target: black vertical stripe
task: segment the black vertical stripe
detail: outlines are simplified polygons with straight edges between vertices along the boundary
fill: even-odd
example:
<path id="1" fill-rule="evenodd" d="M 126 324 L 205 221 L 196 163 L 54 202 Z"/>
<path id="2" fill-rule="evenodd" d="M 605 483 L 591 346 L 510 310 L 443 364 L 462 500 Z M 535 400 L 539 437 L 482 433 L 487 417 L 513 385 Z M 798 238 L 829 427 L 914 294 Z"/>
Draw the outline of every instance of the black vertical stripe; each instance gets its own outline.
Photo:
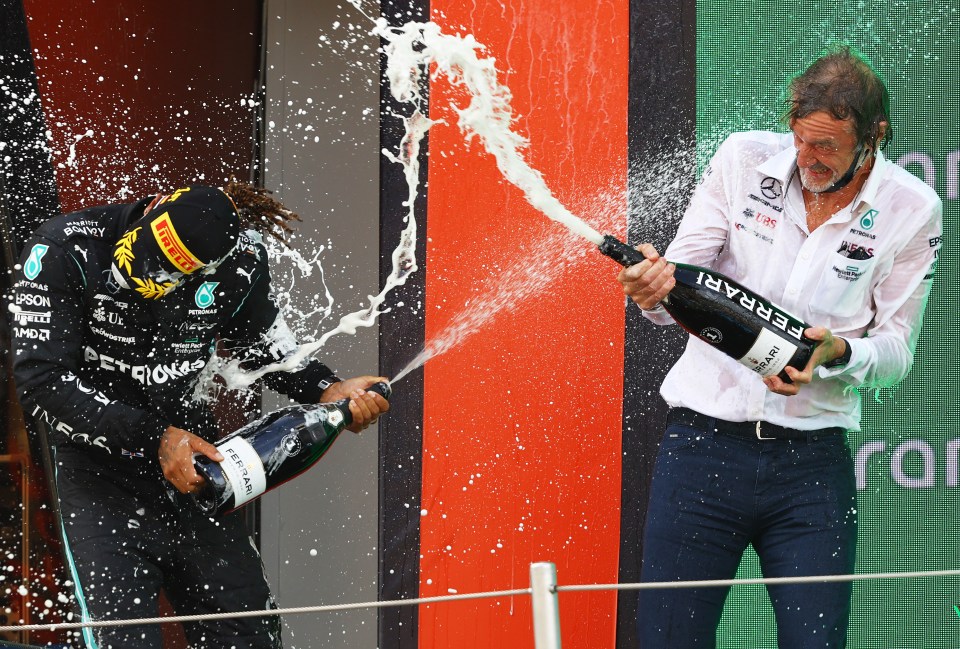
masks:
<path id="1" fill-rule="evenodd" d="M 419 573 L 423 408 L 423 369 L 412 372 L 394 387 L 389 415 L 381 420 L 379 430 L 379 594 L 381 600 L 410 599 L 419 596 Z M 424 346 L 426 257 L 425 252 L 427 200 L 427 142 L 421 142 L 420 194 L 414 206 L 417 225 L 417 272 L 409 276 L 405 285 L 393 291 L 391 304 L 405 304 L 380 321 L 380 372 L 389 377 L 400 371 Z M 391 253 L 396 247 L 405 224 L 408 190 L 401 166 L 381 156 L 380 179 L 380 280 L 385 281 L 392 269 Z M 416 649 L 418 645 L 418 609 L 414 606 L 380 608 L 378 623 L 379 649 Z M 391 98 L 388 81 L 381 77 L 381 148 L 396 153 L 405 131 L 398 115 L 408 115 L 411 107 L 398 104 Z M 427 21 L 429 14 L 429 0 L 381 0 L 381 15 L 392 25 L 400 25 L 409 21 Z"/>
<path id="2" fill-rule="evenodd" d="M 55 177 L 44 135 L 46 129 L 24 10 L 21 0 L 0 0 L 0 141 L 5 146 L 0 153 L 0 188 L 0 206 L 6 218 L 4 237 L 17 255 L 30 234 L 45 220 L 58 214 L 60 210 Z"/>
<path id="3" fill-rule="evenodd" d="M 631 244 L 650 241 L 662 252 L 675 234 L 677 224 L 695 184 L 696 73 L 696 0 L 630 0 L 630 47 L 628 117 L 629 164 L 632 171 L 628 179 L 628 225 Z M 642 533 L 651 476 L 667 408 L 658 393 L 665 374 L 681 353 L 687 337 L 678 327 L 657 327 L 642 317 L 639 309 L 631 303 L 626 306 L 621 517 L 620 582 L 639 582 Z M 617 613 L 617 648 L 636 649 L 636 592 L 624 590 L 619 597 Z M 681 188 L 664 191 L 657 183 L 667 186 L 679 177 Z"/>
<path id="4" fill-rule="evenodd" d="M 0 283 L 0 290 L 6 293 L 12 285 L 12 270 L 26 241 L 34 230 L 46 220 L 60 211 L 55 175 L 45 140 L 46 129 L 25 13 L 21 0 L 0 0 L 0 171 L 0 225 L 5 278 Z M 28 431 L 30 462 L 25 469 L 34 485 L 43 484 L 31 499 L 29 506 L 33 512 L 47 505 L 59 516 L 59 507 L 51 471 L 50 448 L 43 424 L 27 415 L 24 422 Z M 4 300 L 4 317 L 0 319 L 0 352 L 4 377 L 1 399 L 5 400 L 10 392 L 6 377 L 11 376 L 9 321 Z M 38 526 L 38 538 L 59 539 L 59 528 L 49 519 L 32 517 L 31 526 Z M 12 410 L 21 410 L 18 403 L 4 401 L 0 412 L 7 428 L 14 419 Z M 28 548 L 32 564 L 45 554 L 58 553 L 63 547 L 39 548 L 34 544 Z M 66 572 L 61 564 L 49 567 L 59 584 L 66 578 Z M 23 631 L 18 638 L 29 642 L 32 633 Z M 26 647 L 31 645 L 8 643 L 2 646 Z M 12 436 L 12 429 L 4 433 Z M 27 614 L 26 623 L 32 621 Z"/>

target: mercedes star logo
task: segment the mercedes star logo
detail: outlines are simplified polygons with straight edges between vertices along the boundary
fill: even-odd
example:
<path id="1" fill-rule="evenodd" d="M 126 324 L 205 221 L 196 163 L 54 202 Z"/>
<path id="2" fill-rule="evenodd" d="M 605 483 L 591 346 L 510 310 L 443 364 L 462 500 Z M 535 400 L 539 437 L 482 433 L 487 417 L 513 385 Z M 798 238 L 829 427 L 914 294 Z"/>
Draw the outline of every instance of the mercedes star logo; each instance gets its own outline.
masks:
<path id="1" fill-rule="evenodd" d="M 774 199 L 780 197 L 782 194 L 782 185 L 780 180 L 770 177 L 765 177 L 760 184 L 761 192 L 767 199 Z"/>

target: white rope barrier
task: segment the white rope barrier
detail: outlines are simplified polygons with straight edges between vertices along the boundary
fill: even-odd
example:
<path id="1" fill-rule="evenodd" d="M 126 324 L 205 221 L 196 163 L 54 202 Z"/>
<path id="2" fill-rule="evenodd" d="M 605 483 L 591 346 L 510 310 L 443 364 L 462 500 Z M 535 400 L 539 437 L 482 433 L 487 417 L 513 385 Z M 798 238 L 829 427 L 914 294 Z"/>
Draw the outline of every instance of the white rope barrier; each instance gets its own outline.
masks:
<path id="1" fill-rule="evenodd" d="M 556 585 L 555 567 L 549 563 L 536 563 L 531 565 L 531 577 L 535 587 L 508 590 L 458 594 L 420 598 L 276 609 L 107 621 L 70 622 L 62 623 L 0 626 L 0 632 L 37 631 L 45 630 L 52 631 L 115 626 L 128 626 L 221 619 L 303 614 L 364 609 L 375 609 L 400 606 L 426 605 L 443 602 L 534 595 L 534 588 L 544 597 L 542 584 L 537 586 L 537 577 L 533 568 L 539 566 L 537 574 L 548 579 L 549 586 L 548 591 L 554 594 L 561 592 L 606 591 L 714 587 L 756 585 L 793 584 L 894 579 L 948 577 L 960 577 L 960 569 L 928 571 L 892 572 L 856 574 L 690 581 L 567 585 Z M 549 610 L 555 610 L 554 606 L 550 603 Z M 552 566 L 548 570 L 542 566 Z"/>
<path id="2" fill-rule="evenodd" d="M 0 632 L 45 630 L 52 631 L 85 628 L 97 628 L 113 626 L 127 626 L 222 619 L 299 614 L 340 611 L 358 609 L 417 605 L 451 601 L 530 595 L 531 588 L 476 593 L 456 594 L 423 598 L 302 607 L 296 608 L 255 610 L 224 613 L 190 615 L 132 619 L 127 620 L 75 622 L 47 624 L 16 625 L 0 626 Z"/>
<path id="3" fill-rule="evenodd" d="M 750 578 L 718 580 L 659 582 L 557 586 L 557 592 L 574 591 L 631 590 L 712 587 L 751 585 L 764 585 L 795 584 L 858 581 L 878 579 L 918 578 L 960 576 L 960 570 L 950 570 L 852 574 L 784 577 L 776 578 Z"/>

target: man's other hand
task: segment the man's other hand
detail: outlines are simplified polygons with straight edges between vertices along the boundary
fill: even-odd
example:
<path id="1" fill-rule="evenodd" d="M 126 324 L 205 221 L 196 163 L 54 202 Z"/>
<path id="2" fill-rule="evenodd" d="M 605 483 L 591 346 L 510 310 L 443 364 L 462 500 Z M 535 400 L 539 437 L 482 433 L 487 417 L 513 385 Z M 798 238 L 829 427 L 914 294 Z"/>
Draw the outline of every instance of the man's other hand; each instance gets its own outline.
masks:
<path id="1" fill-rule="evenodd" d="M 378 382 L 388 382 L 387 377 L 361 376 L 334 383 L 321 394 L 320 403 L 326 403 L 350 398 L 349 406 L 353 420 L 351 425 L 346 428 L 355 433 L 359 433 L 370 425 L 376 422 L 378 418 L 389 410 L 389 402 L 376 392 L 370 392 L 366 389 Z"/>
<path id="2" fill-rule="evenodd" d="M 639 263 L 621 270 L 616 280 L 621 283 L 624 293 L 639 306 L 645 310 L 652 310 L 670 292 L 676 283 L 674 276 L 675 266 L 661 257 L 653 245 L 645 242 L 636 249 L 644 255 L 645 260 Z"/>
<path id="3" fill-rule="evenodd" d="M 204 479 L 196 471 L 193 459 L 195 453 L 199 453 L 216 462 L 221 462 L 224 458 L 214 445 L 187 431 L 170 425 L 161 437 L 159 452 L 159 459 L 164 476 L 178 491 L 185 494 L 196 493 L 204 483 Z"/>
<path id="4" fill-rule="evenodd" d="M 784 382 L 777 376 L 765 377 L 763 381 L 771 392 L 787 396 L 797 395 L 802 386 L 811 382 L 816 367 L 842 356 L 846 348 L 846 341 L 842 338 L 833 335 L 831 331 L 823 327 L 811 327 L 804 331 L 805 337 L 818 342 L 806 366 L 802 371 L 788 366 L 784 370 L 793 382 L 792 384 Z"/>

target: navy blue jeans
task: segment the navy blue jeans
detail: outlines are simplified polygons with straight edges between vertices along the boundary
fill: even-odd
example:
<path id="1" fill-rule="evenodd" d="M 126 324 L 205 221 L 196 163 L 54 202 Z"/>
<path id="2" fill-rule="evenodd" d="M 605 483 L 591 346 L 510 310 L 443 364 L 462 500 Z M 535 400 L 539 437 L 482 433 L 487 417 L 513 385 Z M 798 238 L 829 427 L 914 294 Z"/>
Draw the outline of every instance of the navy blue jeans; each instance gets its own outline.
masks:
<path id="1" fill-rule="evenodd" d="M 843 434 L 796 440 L 762 440 L 683 425 L 668 425 L 658 454 L 645 527 L 641 578 L 643 582 L 733 579 L 746 546 L 752 543 L 759 557 L 764 577 L 853 573 L 856 544 L 856 489 L 852 458 Z M 638 609 L 640 649 L 715 648 L 717 628 L 729 588 L 715 587 L 691 589 L 653 589 L 640 591 Z M 851 592 L 851 582 L 770 586 L 768 590 L 775 613 L 780 649 L 836 649 L 845 647 Z"/>

